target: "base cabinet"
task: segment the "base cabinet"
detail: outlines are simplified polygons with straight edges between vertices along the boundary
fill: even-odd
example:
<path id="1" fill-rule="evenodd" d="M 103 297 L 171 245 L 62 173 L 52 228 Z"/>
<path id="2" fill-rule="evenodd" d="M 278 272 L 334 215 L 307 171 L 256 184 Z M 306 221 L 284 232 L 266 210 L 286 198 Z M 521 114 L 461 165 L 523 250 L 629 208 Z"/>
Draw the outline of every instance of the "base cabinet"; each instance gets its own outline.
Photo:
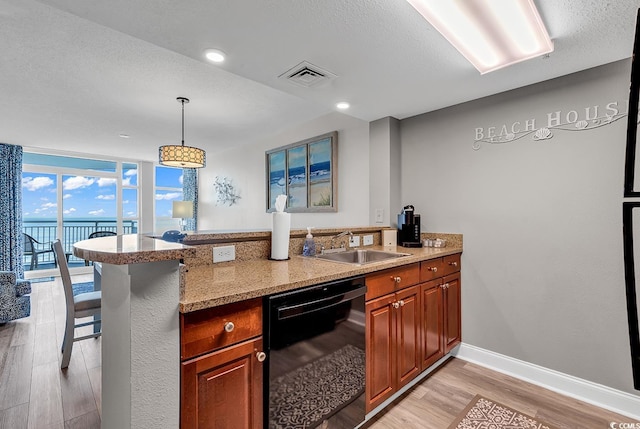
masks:
<path id="1" fill-rule="evenodd" d="M 366 341 L 366 409 L 367 413 L 390 397 L 395 393 L 396 341 L 396 313 L 392 305 L 395 301 L 395 293 L 368 302 L 365 307 Z"/>
<path id="2" fill-rule="evenodd" d="M 445 355 L 443 334 L 444 332 L 444 307 L 442 281 L 440 279 L 421 284 L 422 310 L 422 358 L 421 369 L 425 370 Z"/>
<path id="3" fill-rule="evenodd" d="M 367 276 L 367 300 L 365 308 L 366 322 L 366 411 L 370 412 L 389 398 L 423 371 L 430 367 L 461 342 L 461 307 L 460 254 L 456 254 Z"/>
<path id="4" fill-rule="evenodd" d="M 257 299 L 187 314 L 181 316 L 181 344 L 182 350 L 181 373 L 181 429 L 213 429 L 228 428 L 261 429 L 263 425 L 263 362 L 267 356 L 263 352 L 262 325 L 262 300 Z"/>
<path id="5" fill-rule="evenodd" d="M 461 299 L 460 274 L 456 273 L 446 277 L 421 284 L 420 288 L 422 301 L 421 313 L 422 327 L 422 370 L 427 369 L 461 342 Z"/>
<path id="6" fill-rule="evenodd" d="M 418 285 L 404 289 L 397 293 L 386 295 L 368 302 L 365 308 L 366 320 L 367 352 L 366 363 L 367 367 L 366 394 L 367 402 L 366 411 L 369 412 L 390 397 L 399 389 L 421 372 L 419 323 L 420 311 L 420 290 Z"/>
<path id="7" fill-rule="evenodd" d="M 262 428 L 262 365 L 257 356 L 262 349 L 262 338 L 235 345 L 182 363 L 181 368 L 182 390 L 182 428 L 204 429 L 225 428 Z"/>
<path id="8" fill-rule="evenodd" d="M 442 287 L 443 291 L 444 313 L 444 329 L 443 333 L 444 341 L 445 353 L 447 353 L 461 342 L 461 297 L 460 272 L 444 277 Z"/>

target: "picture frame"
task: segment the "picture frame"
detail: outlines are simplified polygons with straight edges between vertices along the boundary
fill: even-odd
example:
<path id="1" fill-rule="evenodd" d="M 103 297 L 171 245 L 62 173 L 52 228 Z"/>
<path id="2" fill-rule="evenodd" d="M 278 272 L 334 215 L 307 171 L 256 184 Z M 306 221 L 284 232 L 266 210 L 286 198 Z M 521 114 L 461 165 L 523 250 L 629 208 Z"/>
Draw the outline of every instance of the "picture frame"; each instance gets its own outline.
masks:
<path id="1" fill-rule="evenodd" d="M 337 176 L 338 132 L 334 131 L 270 150 L 265 152 L 266 176 L 266 212 L 275 212 L 275 201 L 277 196 L 283 194 L 287 195 L 287 202 L 286 211 L 291 213 L 310 212 L 337 212 L 337 191 L 338 187 Z"/>

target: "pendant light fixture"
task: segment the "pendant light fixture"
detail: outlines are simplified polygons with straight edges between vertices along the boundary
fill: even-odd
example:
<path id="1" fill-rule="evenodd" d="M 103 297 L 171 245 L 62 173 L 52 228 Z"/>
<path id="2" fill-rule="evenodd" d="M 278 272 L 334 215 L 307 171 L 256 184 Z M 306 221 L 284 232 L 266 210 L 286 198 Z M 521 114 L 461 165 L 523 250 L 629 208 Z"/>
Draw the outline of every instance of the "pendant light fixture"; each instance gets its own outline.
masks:
<path id="1" fill-rule="evenodd" d="M 176 100 L 182 104 L 182 140 L 181 145 L 165 145 L 159 147 L 159 163 L 166 166 L 188 168 L 203 168 L 206 164 L 206 155 L 204 150 L 195 147 L 185 146 L 184 141 L 184 104 L 189 103 L 189 99 L 184 97 L 178 97 Z"/>

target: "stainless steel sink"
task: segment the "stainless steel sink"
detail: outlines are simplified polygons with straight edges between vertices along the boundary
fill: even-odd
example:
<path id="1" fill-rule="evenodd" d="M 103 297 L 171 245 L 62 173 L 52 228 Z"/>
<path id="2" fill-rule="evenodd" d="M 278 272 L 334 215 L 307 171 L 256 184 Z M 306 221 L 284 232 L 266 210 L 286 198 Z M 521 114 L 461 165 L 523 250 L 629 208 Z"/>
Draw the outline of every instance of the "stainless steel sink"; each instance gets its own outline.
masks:
<path id="1" fill-rule="evenodd" d="M 336 253 L 321 254 L 316 256 L 318 259 L 322 259 L 330 261 L 360 265 L 383 261 L 391 259 L 394 259 L 406 256 L 410 256 L 410 254 L 373 250 L 364 250 L 356 249 L 358 250 L 353 250 Z"/>

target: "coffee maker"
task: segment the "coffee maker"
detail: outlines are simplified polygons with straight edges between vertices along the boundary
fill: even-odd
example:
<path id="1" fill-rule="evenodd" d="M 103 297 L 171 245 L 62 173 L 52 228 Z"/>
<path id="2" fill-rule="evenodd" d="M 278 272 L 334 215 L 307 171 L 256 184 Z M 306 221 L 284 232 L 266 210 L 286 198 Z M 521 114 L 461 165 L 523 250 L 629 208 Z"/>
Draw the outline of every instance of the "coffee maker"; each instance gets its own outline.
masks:
<path id="1" fill-rule="evenodd" d="M 403 208 L 402 212 L 398 216 L 398 245 L 405 247 L 422 247 L 422 243 L 420 237 L 420 215 L 414 213 L 414 205 L 408 205 Z"/>

